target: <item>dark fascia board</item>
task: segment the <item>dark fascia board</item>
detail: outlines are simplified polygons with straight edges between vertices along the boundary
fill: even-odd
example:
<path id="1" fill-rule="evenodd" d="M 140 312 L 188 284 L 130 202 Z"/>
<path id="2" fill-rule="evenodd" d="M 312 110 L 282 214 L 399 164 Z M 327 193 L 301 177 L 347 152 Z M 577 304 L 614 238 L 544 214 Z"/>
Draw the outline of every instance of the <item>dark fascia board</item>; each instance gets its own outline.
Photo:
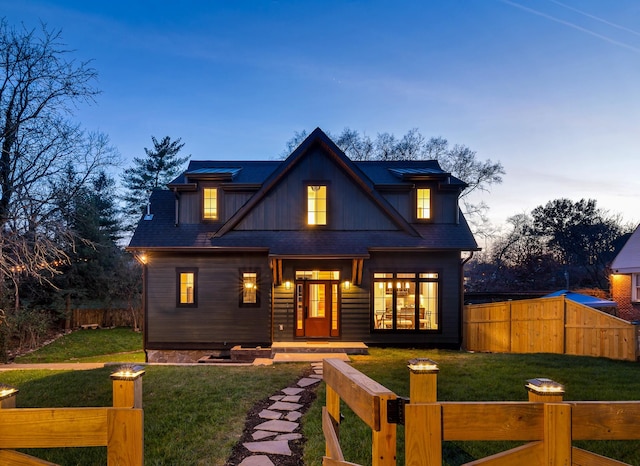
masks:
<path id="1" fill-rule="evenodd" d="M 258 191 L 262 186 L 262 184 L 253 184 L 249 183 L 241 184 L 227 183 L 223 183 L 219 186 L 225 191 Z"/>
<path id="2" fill-rule="evenodd" d="M 259 191 L 241 208 L 216 232 L 216 236 L 222 236 L 233 229 L 278 182 L 286 176 L 314 144 L 320 144 L 334 159 L 369 196 L 373 198 L 376 202 L 394 222 L 400 228 L 412 236 L 419 236 L 416 230 L 401 216 L 396 212 L 384 198 L 377 193 L 373 184 L 368 178 L 339 148 L 320 128 L 316 128 L 282 163 L 278 169 L 274 171 L 264 183 Z"/>
<path id="3" fill-rule="evenodd" d="M 434 248 L 426 247 L 370 247 L 367 249 L 371 252 L 448 252 L 471 251 L 480 251 L 483 249 L 477 246 L 474 248 L 465 247 L 461 248 L 444 248 L 438 247 Z"/>
<path id="4" fill-rule="evenodd" d="M 167 187 L 171 190 L 184 192 L 187 191 L 196 191 L 197 189 L 197 184 L 195 183 L 177 183 L 173 184 L 168 184 Z"/>
<path id="5" fill-rule="evenodd" d="M 203 246 L 186 247 L 182 246 L 176 247 L 147 247 L 140 246 L 136 247 L 126 247 L 125 251 L 166 252 L 193 253 L 217 253 L 240 252 L 269 252 L 270 248 L 266 247 L 227 247 L 219 246 L 201 247 Z"/>
<path id="6" fill-rule="evenodd" d="M 316 259 L 327 260 L 336 260 L 355 259 L 353 258 L 362 259 L 369 259 L 371 255 L 367 254 L 346 254 L 338 255 L 340 254 L 318 255 L 303 255 L 281 254 L 270 254 L 269 258 L 277 259 L 292 260 L 312 260 Z"/>

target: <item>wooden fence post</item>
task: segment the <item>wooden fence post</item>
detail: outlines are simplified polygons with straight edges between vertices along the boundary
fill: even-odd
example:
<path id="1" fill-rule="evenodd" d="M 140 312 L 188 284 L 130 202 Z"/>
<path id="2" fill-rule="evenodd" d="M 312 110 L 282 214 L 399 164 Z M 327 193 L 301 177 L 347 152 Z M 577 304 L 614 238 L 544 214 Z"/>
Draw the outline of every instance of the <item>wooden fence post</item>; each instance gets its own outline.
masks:
<path id="1" fill-rule="evenodd" d="M 326 384 L 326 409 L 332 421 L 336 435 L 339 440 L 340 409 L 340 398 L 336 391 L 330 386 Z M 330 457 L 331 456 L 328 443 L 326 443 L 325 454 Z"/>
<path id="2" fill-rule="evenodd" d="M 397 396 L 381 395 L 379 398 L 380 430 L 372 429 L 372 466 L 396 466 L 396 448 L 397 428 L 396 424 L 388 422 L 388 400 L 395 400 Z"/>
<path id="3" fill-rule="evenodd" d="M 544 408 L 544 452 L 545 464 L 550 465 L 572 465 L 571 406 L 567 404 L 553 403 L 545 403 Z"/>
<path id="4" fill-rule="evenodd" d="M 142 408 L 142 376 L 145 372 L 141 366 L 124 366 L 116 372 L 111 375 L 113 387 L 113 407 Z"/>

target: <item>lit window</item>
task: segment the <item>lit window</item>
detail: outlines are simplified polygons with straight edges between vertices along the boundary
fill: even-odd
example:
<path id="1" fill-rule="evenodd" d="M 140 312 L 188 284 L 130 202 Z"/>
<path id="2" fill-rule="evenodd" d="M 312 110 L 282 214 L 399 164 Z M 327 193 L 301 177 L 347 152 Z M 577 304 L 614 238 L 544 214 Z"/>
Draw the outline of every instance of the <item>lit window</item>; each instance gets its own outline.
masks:
<path id="1" fill-rule="evenodd" d="M 372 294 L 373 294 L 372 324 L 374 330 L 383 330 L 390 331 L 399 330 L 427 331 L 439 330 L 439 308 L 438 273 L 374 273 Z"/>
<path id="2" fill-rule="evenodd" d="M 197 270 L 193 269 L 177 269 L 177 306 L 195 307 L 197 304 Z"/>
<path id="3" fill-rule="evenodd" d="M 430 219 L 431 217 L 430 189 L 426 188 L 418 188 L 417 191 L 417 219 Z"/>
<path id="4" fill-rule="evenodd" d="M 311 185 L 307 187 L 307 201 L 308 223 L 310 225 L 327 225 L 327 187 L 323 185 Z"/>
<path id="5" fill-rule="evenodd" d="M 204 188 L 203 193 L 203 218 L 207 220 L 218 220 L 218 192 L 217 188 Z"/>
<path id="6" fill-rule="evenodd" d="M 246 305 L 254 305 L 258 304 L 257 293 L 257 289 L 258 285 L 257 280 L 257 272 L 242 272 L 242 295 L 241 304 Z"/>
<path id="7" fill-rule="evenodd" d="M 632 302 L 636 302 L 640 301 L 640 273 L 636 273 L 632 274 Z"/>

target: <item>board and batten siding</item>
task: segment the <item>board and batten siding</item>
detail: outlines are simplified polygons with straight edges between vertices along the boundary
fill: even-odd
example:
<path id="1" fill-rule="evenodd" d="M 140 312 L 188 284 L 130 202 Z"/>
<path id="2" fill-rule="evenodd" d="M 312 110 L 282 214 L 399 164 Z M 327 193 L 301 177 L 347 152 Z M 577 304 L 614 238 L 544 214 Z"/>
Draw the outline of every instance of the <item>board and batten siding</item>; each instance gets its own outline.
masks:
<path id="1" fill-rule="evenodd" d="M 148 310 L 146 336 L 147 348 L 178 347 L 190 347 L 225 346 L 229 344 L 264 344 L 270 342 L 271 273 L 266 255 L 250 254 L 206 254 L 174 255 L 154 253 L 149 255 L 147 269 L 147 287 L 146 297 Z M 198 268 L 197 297 L 197 307 L 177 307 L 176 302 L 176 268 Z M 241 307 L 239 303 L 241 288 L 241 270 L 259 270 L 260 307 Z"/>
<path id="2" fill-rule="evenodd" d="M 262 199 L 238 225 L 236 230 L 302 230 L 307 228 L 306 221 L 306 182 L 327 183 L 329 216 L 327 228 L 339 230 L 396 230 L 397 228 L 391 220 L 368 195 L 353 182 L 338 165 L 322 151 L 316 149 L 310 156 L 305 158 L 295 165 L 290 173 Z"/>

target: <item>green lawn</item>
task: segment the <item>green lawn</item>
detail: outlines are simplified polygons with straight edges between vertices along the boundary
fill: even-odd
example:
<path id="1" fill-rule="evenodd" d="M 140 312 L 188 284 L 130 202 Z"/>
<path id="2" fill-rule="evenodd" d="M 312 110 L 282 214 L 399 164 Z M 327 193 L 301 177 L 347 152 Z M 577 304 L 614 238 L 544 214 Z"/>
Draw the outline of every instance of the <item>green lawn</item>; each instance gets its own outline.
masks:
<path id="1" fill-rule="evenodd" d="M 258 401 L 267 397 L 296 380 L 309 364 L 281 364 L 270 367 L 186 366 L 147 366 L 143 382 L 143 404 L 145 412 L 145 465 L 189 464 L 222 465 L 242 431 L 247 411 Z M 445 401 L 523 401 L 527 399 L 524 381 L 536 377 L 548 377 L 566 385 L 565 400 L 640 400 L 640 364 L 596 358 L 544 354 L 524 355 L 467 353 L 452 351 L 371 348 L 369 356 L 352 356 L 355 367 L 401 396 L 409 396 L 408 360 L 415 357 L 428 357 L 438 362 L 440 369 L 438 377 L 438 399 Z M 109 406 L 111 402 L 110 368 L 88 371 L 13 371 L 0 373 L 0 382 L 19 387 L 18 407 Z M 140 353 L 140 335 L 126 329 L 77 331 L 19 361 L 76 361 L 94 358 L 103 361 L 117 361 L 113 355 L 125 353 L 122 361 Z M 371 431 L 345 407 L 345 419 L 341 426 L 341 441 L 347 461 L 371 465 Z M 325 397 L 324 385 L 318 388 L 318 398 L 304 419 L 304 432 L 308 440 L 305 449 L 305 465 L 320 466 L 324 450 L 320 413 Z M 504 442 L 446 442 L 443 450 L 446 465 L 458 465 L 515 446 Z M 103 447 L 38 451 L 37 456 L 65 465 L 92 465 L 105 464 L 106 451 Z M 640 442 L 579 442 L 579 446 L 633 465 L 640 465 Z M 402 426 L 398 430 L 398 465 L 404 464 Z"/>

